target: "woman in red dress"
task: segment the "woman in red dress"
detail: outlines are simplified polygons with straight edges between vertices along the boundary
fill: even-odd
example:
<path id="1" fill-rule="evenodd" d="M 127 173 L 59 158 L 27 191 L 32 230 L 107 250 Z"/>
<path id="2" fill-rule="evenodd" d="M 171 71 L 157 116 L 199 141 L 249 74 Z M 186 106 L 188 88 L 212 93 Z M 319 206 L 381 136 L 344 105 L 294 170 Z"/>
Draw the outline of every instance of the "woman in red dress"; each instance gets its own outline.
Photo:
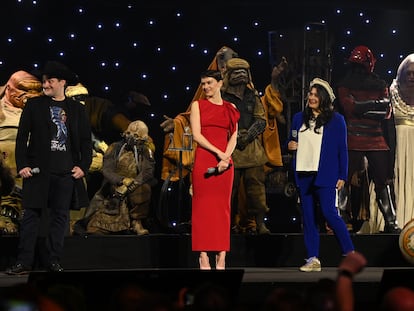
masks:
<path id="1" fill-rule="evenodd" d="M 201 86 L 206 98 L 192 102 L 191 107 L 190 122 L 194 140 L 197 142 L 197 146 L 192 173 L 193 194 L 192 203 L 192 250 L 200 253 L 199 261 L 200 269 L 207 270 L 211 269 L 208 252 L 216 252 L 216 269 L 225 269 L 225 260 L 226 252 L 230 250 L 230 201 L 234 174 L 231 156 L 237 141 L 237 124 L 240 114 L 234 105 L 222 99 L 220 91 L 223 83 L 220 71 L 208 70 L 201 75 Z"/>

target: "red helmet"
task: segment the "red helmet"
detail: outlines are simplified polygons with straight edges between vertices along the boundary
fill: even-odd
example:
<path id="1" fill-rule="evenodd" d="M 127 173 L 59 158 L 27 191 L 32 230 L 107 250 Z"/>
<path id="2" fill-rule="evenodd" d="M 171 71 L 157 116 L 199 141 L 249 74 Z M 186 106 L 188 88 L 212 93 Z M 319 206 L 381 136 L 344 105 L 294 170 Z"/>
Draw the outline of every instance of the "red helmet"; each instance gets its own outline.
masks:
<path id="1" fill-rule="evenodd" d="M 358 46 L 353 49 L 353 50 L 348 60 L 350 62 L 358 63 L 364 65 L 369 72 L 373 72 L 376 60 L 372 52 L 368 47 L 364 46 Z"/>

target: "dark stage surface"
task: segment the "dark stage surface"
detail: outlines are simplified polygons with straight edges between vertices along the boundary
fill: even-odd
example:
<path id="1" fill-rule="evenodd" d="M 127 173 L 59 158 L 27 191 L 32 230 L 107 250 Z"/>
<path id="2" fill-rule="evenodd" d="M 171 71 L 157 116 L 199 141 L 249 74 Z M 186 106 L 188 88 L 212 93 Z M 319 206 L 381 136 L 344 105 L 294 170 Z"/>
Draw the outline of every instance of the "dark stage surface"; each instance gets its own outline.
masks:
<path id="1" fill-rule="evenodd" d="M 231 250 L 227 257 L 227 271 L 201 271 L 197 269 L 197 255 L 191 251 L 191 236 L 187 234 L 152 234 L 145 236 L 71 236 L 66 238 L 65 253 L 62 263 L 65 269 L 62 278 L 84 283 L 103 278 L 105 284 L 116 283 L 125 278 L 132 279 L 138 282 L 145 280 L 146 285 L 149 279 L 162 289 L 163 284 L 170 284 L 168 288 L 180 288 L 189 280 L 194 284 L 210 277 L 230 286 L 240 303 L 254 307 L 261 305 L 268 294 L 277 287 L 291 288 L 296 290 L 309 289 L 322 279 L 336 279 L 336 268 L 342 257 L 334 236 L 326 234 L 321 234 L 321 248 L 320 257 L 322 265 L 322 272 L 307 273 L 301 272 L 297 268 L 304 263 L 305 254 L 302 234 L 285 233 L 260 236 L 231 235 Z M 400 280 L 414 279 L 414 267 L 402 257 L 398 244 L 399 234 L 374 234 L 372 235 L 352 235 L 356 249 L 365 255 L 368 261 L 367 267 L 355 278 L 354 287 L 358 305 L 365 310 L 376 305 L 379 295 L 387 285 L 382 279 L 385 274 L 393 276 Z M 4 270 L 16 257 L 17 237 L 3 235 L 0 239 L 1 254 L 0 259 L 0 269 Z M 9 276 L 0 271 L 0 286 L 3 290 L 8 287 L 28 281 L 28 276 Z M 33 277 L 41 278 L 51 275 L 44 272 L 39 261 Z"/>

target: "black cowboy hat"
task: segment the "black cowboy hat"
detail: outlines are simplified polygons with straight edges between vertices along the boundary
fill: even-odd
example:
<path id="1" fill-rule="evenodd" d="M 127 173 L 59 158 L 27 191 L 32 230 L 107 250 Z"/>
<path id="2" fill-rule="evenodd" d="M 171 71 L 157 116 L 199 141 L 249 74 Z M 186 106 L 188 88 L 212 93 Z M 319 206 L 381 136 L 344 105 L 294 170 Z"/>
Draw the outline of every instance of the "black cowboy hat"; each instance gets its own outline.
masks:
<path id="1" fill-rule="evenodd" d="M 41 72 L 42 77 L 44 75 L 48 77 L 49 78 L 54 78 L 66 80 L 68 86 L 69 85 L 76 85 L 79 81 L 78 75 L 73 72 L 65 65 L 57 61 L 48 61 Z"/>

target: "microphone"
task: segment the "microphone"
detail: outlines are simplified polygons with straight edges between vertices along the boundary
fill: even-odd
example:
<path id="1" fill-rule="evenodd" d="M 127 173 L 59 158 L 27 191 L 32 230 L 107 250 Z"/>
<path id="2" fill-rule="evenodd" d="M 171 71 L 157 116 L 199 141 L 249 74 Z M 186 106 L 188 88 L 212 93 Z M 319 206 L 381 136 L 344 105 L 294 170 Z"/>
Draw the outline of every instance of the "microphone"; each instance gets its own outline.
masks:
<path id="1" fill-rule="evenodd" d="M 293 140 L 295 140 L 296 142 L 297 138 L 297 134 L 298 136 L 297 130 L 292 130 L 291 133 Z"/>
<path id="2" fill-rule="evenodd" d="M 30 172 L 32 175 L 36 175 L 36 174 L 40 173 L 40 168 L 38 167 L 34 167 L 36 168 L 32 168 Z M 20 174 L 17 174 L 16 178 L 17 176 L 17 178 L 21 177 Z"/>
<path id="3" fill-rule="evenodd" d="M 218 172 L 218 167 L 209 167 L 208 169 L 207 167 L 207 172 L 205 173 L 210 174 L 217 174 Z"/>
<path id="4" fill-rule="evenodd" d="M 219 173 L 217 165 L 216 167 L 211 167 L 207 168 L 206 174 L 208 175 L 217 174 Z M 231 163 L 230 163 L 227 169 L 229 169 L 232 165 Z"/>

